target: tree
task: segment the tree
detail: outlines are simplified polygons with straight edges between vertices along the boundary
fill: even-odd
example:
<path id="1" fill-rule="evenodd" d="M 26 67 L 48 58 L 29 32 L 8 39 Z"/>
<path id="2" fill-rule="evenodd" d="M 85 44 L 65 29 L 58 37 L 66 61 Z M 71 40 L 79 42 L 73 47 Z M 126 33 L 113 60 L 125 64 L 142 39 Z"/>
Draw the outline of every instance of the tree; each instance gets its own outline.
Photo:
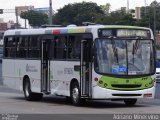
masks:
<path id="1" fill-rule="evenodd" d="M 109 15 L 110 11 L 110 9 L 111 5 L 108 3 L 107 3 L 104 5 L 99 6 L 101 7 L 105 14 L 105 15 Z"/>
<path id="2" fill-rule="evenodd" d="M 21 13 L 20 17 L 23 19 L 27 19 L 29 22 L 30 26 L 35 27 L 39 27 L 44 24 L 47 24 L 48 22 L 48 15 L 43 13 L 31 10 L 32 11 L 28 11 Z"/>
<path id="3" fill-rule="evenodd" d="M 114 11 L 109 14 L 110 15 L 103 16 L 103 18 L 101 20 L 102 24 L 115 25 L 135 25 L 136 20 L 133 18 L 132 14 L 129 14 L 122 10 L 116 10 L 118 11 Z"/>
<path id="4" fill-rule="evenodd" d="M 101 16 L 104 16 L 105 15 L 104 12 L 101 7 L 96 4 L 97 3 L 89 2 L 83 2 L 81 3 L 77 3 L 65 5 L 63 8 L 60 8 L 53 18 L 54 18 L 53 20 L 54 24 L 58 24 L 65 25 L 72 24 L 81 25 L 83 21 L 84 22 L 96 22 L 96 19 Z"/>
<path id="5" fill-rule="evenodd" d="M 122 20 L 117 21 L 117 23 L 115 24 L 122 25 L 135 25 L 135 21 L 137 21 L 133 18 L 132 14 L 124 14 L 121 19 Z"/>
<path id="6" fill-rule="evenodd" d="M 153 29 L 151 30 L 154 30 L 154 14 L 156 14 L 156 29 L 159 30 L 160 30 L 160 3 L 159 3 L 155 1 L 153 1 L 150 5 L 150 6 L 145 7 L 147 8 L 143 7 L 141 9 L 141 15 L 142 19 L 137 21 L 137 25 L 145 27 L 149 27 Z M 145 12 L 146 9 L 146 14 Z"/>
<path id="7" fill-rule="evenodd" d="M 156 7 L 160 6 L 160 3 L 156 2 L 158 1 L 153 1 L 150 5 L 150 7 L 153 7 L 158 6 Z"/>

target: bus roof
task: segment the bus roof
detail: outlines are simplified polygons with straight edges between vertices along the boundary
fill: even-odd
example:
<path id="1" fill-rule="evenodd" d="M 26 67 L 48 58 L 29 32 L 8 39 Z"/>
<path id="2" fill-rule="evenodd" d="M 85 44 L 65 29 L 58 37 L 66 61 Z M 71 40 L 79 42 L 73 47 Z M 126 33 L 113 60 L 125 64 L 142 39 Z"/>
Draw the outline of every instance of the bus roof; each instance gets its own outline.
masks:
<path id="1" fill-rule="evenodd" d="M 72 27 L 51 27 L 45 28 L 29 29 L 19 29 L 7 30 L 4 34 L 4 36 L 15 35 L 36 35 L 43 34 L 41 35 L 46 34 L 60 34 L 75 33 L 91 33 L 92 30 L 96 30 L 100 28 L 109 28 L 109 29 L 113 28 L 117 28 L 120 29 L 118 28 L 133 29 L 143 29 L 150 30 L 149 28 L 143 27 L 133 26 L 117 25 L 91 25 L 87 26 L 78 26 L 74 27 L 76 26 Z"/>

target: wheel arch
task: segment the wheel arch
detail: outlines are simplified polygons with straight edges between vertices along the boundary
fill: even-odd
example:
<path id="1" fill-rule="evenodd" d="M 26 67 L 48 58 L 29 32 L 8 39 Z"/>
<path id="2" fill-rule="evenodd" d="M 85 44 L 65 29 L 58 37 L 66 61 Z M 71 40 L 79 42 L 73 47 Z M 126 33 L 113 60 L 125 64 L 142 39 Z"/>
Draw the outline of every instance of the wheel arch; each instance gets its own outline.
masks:
<path id="1" fill-rule="evenodd" d="M 79 83 L 77 79 L 75 78 L 73 78 L 70 83 L 70 96 L 71 94 L 71 88 L 73 84 L 73 83 L 77 83 L 79 86 Z"/>

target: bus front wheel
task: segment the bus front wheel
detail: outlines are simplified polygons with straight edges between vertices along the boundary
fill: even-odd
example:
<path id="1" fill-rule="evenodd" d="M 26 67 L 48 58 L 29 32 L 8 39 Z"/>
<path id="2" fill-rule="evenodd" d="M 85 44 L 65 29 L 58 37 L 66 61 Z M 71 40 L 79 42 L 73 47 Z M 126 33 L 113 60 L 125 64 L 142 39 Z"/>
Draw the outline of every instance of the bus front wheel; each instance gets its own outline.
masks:
<path id="1" fill-rule="evenodd" d="M 138 99 L 125 99 L 124 101 L 127 106 L 134 106 L 136 104 L 137 100 Z"/>
<path id="2" fill-rule="evenodd" d="M 31 91 L 31 87 L 30 82 L 28 78 L 26 78 L 24 83 L 23 86 L 24 95 L 26 100 L 29 101 L 34 101 L 41 100 L 43 96 L 43 94 L 41 93 L 35 93 Z"/>

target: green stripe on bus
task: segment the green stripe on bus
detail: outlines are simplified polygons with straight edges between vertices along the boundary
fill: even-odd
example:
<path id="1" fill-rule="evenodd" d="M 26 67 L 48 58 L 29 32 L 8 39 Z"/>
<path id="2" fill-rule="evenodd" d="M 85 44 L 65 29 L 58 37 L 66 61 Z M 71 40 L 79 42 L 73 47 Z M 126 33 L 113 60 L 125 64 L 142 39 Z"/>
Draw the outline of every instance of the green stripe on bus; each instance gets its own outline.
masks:
<path id="1" fill-rule="evenodd" d="M 144 89 L 148 88 L 153 87 L 154 84 L 152 83 L 154 83 L 151 77 L 152 76 L 137 78 L 118 78 L 114 77 L 102 76 L 99 81 L 98 86 L 104 88 L 115 90 L 137 90 Z"/>

